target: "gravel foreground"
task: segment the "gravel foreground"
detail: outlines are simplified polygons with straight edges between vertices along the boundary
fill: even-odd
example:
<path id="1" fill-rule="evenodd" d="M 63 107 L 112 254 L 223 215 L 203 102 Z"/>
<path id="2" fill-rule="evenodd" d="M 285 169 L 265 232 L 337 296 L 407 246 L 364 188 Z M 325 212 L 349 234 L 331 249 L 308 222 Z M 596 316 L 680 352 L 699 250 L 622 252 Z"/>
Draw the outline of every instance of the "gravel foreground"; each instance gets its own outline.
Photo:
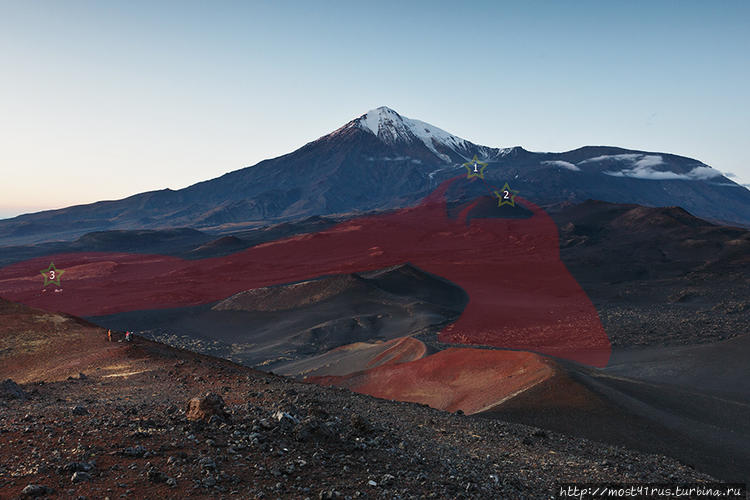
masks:
<path id="1" fill-rule="evenodd" d="M 0 403 L 0 498 L 36 497 L 63 498 L 443 498 L 557 498 L 561 482 L 637 481 L 680 483 L 713 480 L 708 476 L 666 457 L 639 453 L 516 424 L 440 411 L 422 405 L 381 400 L 340 389 L 315 386 L 256 371 L 226 361 L 173 349 L 139 338 L 134 343 L 113 346 L 120 372 L 97 369 L 63 381 L 27 383 L 9 387 Z"/>

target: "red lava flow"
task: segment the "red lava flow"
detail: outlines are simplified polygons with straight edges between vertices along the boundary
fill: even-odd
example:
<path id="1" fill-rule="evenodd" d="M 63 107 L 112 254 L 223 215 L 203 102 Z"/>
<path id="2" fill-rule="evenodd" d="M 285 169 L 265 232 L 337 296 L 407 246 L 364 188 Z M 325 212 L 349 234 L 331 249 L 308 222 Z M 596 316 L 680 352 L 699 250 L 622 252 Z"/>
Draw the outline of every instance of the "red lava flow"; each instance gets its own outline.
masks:
<path id="1" fill-rule="evenodd" d="M 232 255 L 200 260 L 186 260 L 168 256 L 113 253 L 78 253 L 53 255 L 21 262 L 0 269 L 0 296 L 32 306 L 82 316 L 94 316 L 136 310 L 189 306 L 216 301 L 248 289 L 303 280 L 325 275 L 374 270 L 407 262 L 459 285 L 469 296 L 469 302 L 459 319 L 439 332 L 439 340 L 447 343 L 490 346 L 538 352 L 600 367 L 606 365 L 612 349 L 593 305 L 559 258 L 558 231 L 552 219 L 537 205 L 517 197 L 516 202 L 533 212 L 527 219 L 491 218 L 465 220 L 477 201 L 466 206 L 457 218 L 448 217 L 444 193 L 457 178 L 444 182 L 419 205 L 383 214 L 352 219 L 319 232 L 290 237 L 258 245 Z M 52 261 L 65 272 L 62 278 L 63 293 L 42 293 L 40 272 Z"/>

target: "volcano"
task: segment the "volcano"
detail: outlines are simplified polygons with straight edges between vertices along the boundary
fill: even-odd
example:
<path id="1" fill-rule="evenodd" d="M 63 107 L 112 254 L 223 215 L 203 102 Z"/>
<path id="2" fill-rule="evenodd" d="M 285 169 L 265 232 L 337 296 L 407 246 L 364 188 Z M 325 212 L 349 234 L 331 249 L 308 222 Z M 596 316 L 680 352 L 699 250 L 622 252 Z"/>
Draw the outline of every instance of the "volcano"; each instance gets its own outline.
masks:
<path id="1" fill-rule="evenodd" d="M 495 148 L 475 144 L 427 123 L 406 117 L 389 108 L 381 107 L 364 114 L 336 130 L 288 154 L 178 190 L 151 191 L 115 201 L 106 201 L 25 215 L 0 221 L 0 245 L 16 245 L 56 240 L 72 240 L 92 231 L 154 229 L 185 227 L 216 232 L 281 222 L 314 216 L 357 213 L 398 208 L 416 204 L 442 182 L 463 172 L 463 164 L 475 157 L 486 164 L 486 179 L 501 185 L 509 181 L 524 197 L 541 205 L 563 202 L 582 202 L 588 199 L 653 206 L 679 206 L 699 217 L 750 226 L 750 191 L 700 161 L 675 155 L 592 145 L 563 153 L 530 152 L 521 147 Z M 477 193 L 453 192 L 449 196 L 462 200 Z"/>

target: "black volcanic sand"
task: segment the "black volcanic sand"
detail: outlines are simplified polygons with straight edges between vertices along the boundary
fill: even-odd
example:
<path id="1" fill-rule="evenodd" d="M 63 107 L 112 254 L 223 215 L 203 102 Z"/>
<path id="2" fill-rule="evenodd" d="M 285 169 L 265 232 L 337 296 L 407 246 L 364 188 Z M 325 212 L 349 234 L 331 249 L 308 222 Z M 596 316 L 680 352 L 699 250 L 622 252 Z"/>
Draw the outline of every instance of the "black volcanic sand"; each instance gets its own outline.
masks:
<path id="1" fill-rule="evenodd" d="M 713 394 L 723 399 L 732 400 L 750 404 L 750 338 L 750 334 L 717 343 L 696 345 L 669 347 L 638 347 L 615 350 L 605 372 L 613 376 L 635 377 L 646 382 L 669 384 L 681 387 L 691 387 L 697 390 Z"/>
<path id="2" fill-rule="evenodd" d="M 534 425 L 560 432 L 652 453 L 664 453 L 724 480 L 750 482 L 750 384 L 747 361 L 750 357 L 750 335 L 718 343 L 680 347 L 652 347 L 615 351 L 608 367 L 602 370 L 594 370 L 564 362 L 566 373 L 557 376 L 502 404 L 484 415 Z"/>
<path id="3" fill-rule="evenodd" d="M 217 303 L 192 307 L 129 312 L 90 318 L 96 324 L 119 331 L 131 330 L 168 343 L 200 352 L 221 356 L 249 366 L 261 366 L 265 369 L 291 375 L 316 369 L 311 363 L 297 364 L 299 360 L 321 355 L 335 348 L 357 342 L 387 341 L 395 338 L 436 331 L 459 316 L 468 300 L 465 292 L 451 283 L 408 265 L 378 271 L 326 277 L 301 283 L 270 287 L 243 292 Z M 321 366 L 332 361 L 329 357 L 318 359 Z"/>

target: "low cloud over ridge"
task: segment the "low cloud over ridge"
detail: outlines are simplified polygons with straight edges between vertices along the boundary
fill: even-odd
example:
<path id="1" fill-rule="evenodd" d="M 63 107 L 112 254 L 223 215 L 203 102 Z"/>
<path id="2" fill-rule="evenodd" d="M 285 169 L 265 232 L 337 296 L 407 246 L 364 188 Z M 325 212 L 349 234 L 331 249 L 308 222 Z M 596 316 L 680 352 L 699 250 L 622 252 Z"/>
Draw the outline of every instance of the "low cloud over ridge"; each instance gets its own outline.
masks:
<path id="1" fill-rule="evenodd" d="M 604 174 L 616 177 L 625 177 L 650 180 L 705 180 L 717 177 L 721 177 L 722 173 L 708 166 L 702 165 L 695 167 L 687 173 L 679 173 L 667 170 L 655 170 L 654 167 L 666 164 L 661 155 L 653 155 L 634 153 L 636 154 L 605 155 L 595 157 L 579 162 L 581 164 L 604 161 L 631 162 L 631 167 L 616 171 L 603 171 Z"/>
<path id="2" fill-rule="evenodd" d="M 572 163 L 566 161 L 558 160 L 549 160 L 540 162 L 545 165 L 557 166 L 563 168 L 573 171 L 582 171 L 579 167 Z"/>

